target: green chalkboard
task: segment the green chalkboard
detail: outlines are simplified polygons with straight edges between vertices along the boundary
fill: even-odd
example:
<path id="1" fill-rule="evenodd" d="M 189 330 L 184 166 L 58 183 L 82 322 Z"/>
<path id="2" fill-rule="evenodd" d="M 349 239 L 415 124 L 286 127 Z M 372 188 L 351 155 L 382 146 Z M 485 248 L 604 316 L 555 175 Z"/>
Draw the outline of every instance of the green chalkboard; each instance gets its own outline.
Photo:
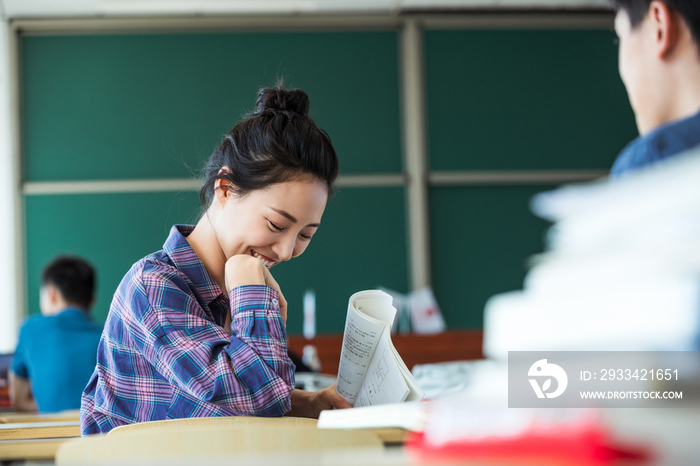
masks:
<path id="1" fill-rule="evenodd" d="M 427 97 L 430 165 L 432 170 L 609 169 L 616 155 L 637 134 L 634 117 L 617 70 L 617 48 L 614 43 L 615 34 L 610 30 L 430 30 L 425 32 Z"/>
<path id="2" fill-rule="evenodd" d="M 313 118 L 329 132 L 341 159 L 341 173 L 397 173 L 402 171 L 397 31 L 26 36 L 21 39 L 23 166 L 25 181 L 193 178 L 220 139 L 243 114 L 251 110 L 257 90 L 283 76 L 309 93 Z M 427 112 L 430 167 L 434 170 L 608 169 L 617 152 L 636 135 L 634 119 L 617 72 L 617 53 L 611 30 L 429 30 L 425 32 Z M 450 328 L 481 328 L 484 303 L 492 294 L 522 287 L 526 257 L 541 250 L 545 224 L 530 214 L 526 203 L 532 194 L 552 186 L 431 187 L 430 221 L 433 286 Z M 381 285 L 404 292 L 408 284 L 404 188 L 343 188 L 327 207 L 322 227 L 306 254 L 273 270 L 290 304 L 288 332 L 301 333 L 301 295 L 310 287 L 317 292 L 318 332 L 341 332 L 349 295 L 356 291 Z M 100 288 L 96 317 L 103 321 L 117 283 L 135 260 L 161 247 L 172 223 L 197 221 L 200 210 L 195 193 L 157 193 L 25 196 L 28 298 L 30 313 L 38 312 L 38 277 L 42 266 L 57 253 L 70 252 L 84 255 L 100 269 Z"/>
<path id="3" fill-rule="evenodd" d="M 433 287 L 449 328 L 481 328 L 483 324 L 483 311 L 487 299 L 495 294 L 522 288 L 528 256 L 543 251 L 544 236 L 548 223 L 533 216 L 528 209 L 529 199 L 536 193 L 553 188 L 553 186 L 537 186 L 432 188 L 430 192 L 432 272 Z"/>
<path id="4" fill-rule="evenodd" d="M 172 225 L 176 223 L 192 223 L 197 221 L 199 205 L 196 193 L 149 193 L 25 196 L 27 260 L 26 274 L 28 297 L 28 306 L 30 314 L 39 312 L 39 278 L 42 267 L 57 254 L 76 254 L 85 258 L 96 267 L 98 274 L 98 294 L 93 313 L 97 320 L 103 321 L 106 317 L 114 292 L 131 265 L 142 257 L 161 248 Z"/>
<path id="5" fill-rule="evenodd" d="M 341 173 L 376 172 L 396 172 L 401 170 L 397 31 L 376 31 L 372 32 L 344 32 L 116 35 L 25 36 L 21 42 L 23 105 L 24 175 L 28 181 L 163 178 L 179 178 L 195 176 L 220 140 L 243 115 L 253 109 L 258 88 L 274 84 L 279 76 L 286 77 L 289 85 L 303 88 L 310 95 L 312 117 L 329 133 L 341 159 Z"/>
<path id="6" fill-rule="evenodd" d="M 96 320 L 105 320 L 116 287 L 132 264 L 144 256 L 161 248 L 172 225 L 176 223 L 196 223 L 201 212 L 196 193 L 156 193 L 25 196 L 27 243 L 27 274 L 29 310 L 31 314 L 38 312 L 39 279 L 42 266 L 57 254 L 68 253 L 82 255 L 98 269 L 98 299 L 93 312 Z M 317 295 L 318 332 L 343 332 L 348 297 L 356 291 L 381 285 L 405 292 L 407 284 L 404 197 L 402 188 L 343 189 L 329 202 L 320 228 L 306 252 L 301 256 L 274 268 L 273 273 L 289 302 L 288 332 L 302 333 L 302 296 L 306 289 L 313 288 Z"/>

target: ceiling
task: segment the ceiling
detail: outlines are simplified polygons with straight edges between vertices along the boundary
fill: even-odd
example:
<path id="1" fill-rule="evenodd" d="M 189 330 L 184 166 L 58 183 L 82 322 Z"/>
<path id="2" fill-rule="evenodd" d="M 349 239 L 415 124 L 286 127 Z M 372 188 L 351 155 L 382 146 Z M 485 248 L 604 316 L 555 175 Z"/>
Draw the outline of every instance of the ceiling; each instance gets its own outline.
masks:
<path id="1" fill-rule="evenodd" d="M 0 12 L 6 19 L 23 18 L 118 16 L 145 15 L 204 15 L 227 14 L 283 14 L 305 13 L 309 14 L 350 13 L 399 13 L 405 11 L 432 11 L 483 9 L 536 10 L 561 9 L 600 9 L 608 7 L 608 0 L 0 0 Z"/>

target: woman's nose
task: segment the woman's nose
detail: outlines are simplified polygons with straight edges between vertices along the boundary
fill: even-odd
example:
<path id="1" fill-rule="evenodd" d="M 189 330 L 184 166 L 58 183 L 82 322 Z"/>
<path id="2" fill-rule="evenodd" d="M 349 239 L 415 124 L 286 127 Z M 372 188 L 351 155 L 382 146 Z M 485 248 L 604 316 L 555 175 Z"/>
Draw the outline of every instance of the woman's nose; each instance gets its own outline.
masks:
<path id="1" fill-rule="evenodd" d="M 290 260 L 293 256 L 294 248 L 296 240 L 296 236 L 292 237 L 287 237 L 277 243 L 273 249 L 281 261 L 285 261 Z"/>

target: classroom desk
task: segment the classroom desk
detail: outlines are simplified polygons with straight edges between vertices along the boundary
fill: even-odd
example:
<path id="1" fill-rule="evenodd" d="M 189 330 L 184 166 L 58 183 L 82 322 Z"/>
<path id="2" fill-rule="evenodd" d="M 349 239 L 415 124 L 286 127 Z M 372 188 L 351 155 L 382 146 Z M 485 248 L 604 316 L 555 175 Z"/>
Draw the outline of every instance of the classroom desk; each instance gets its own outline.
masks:
<path id="1" fill-rule="evenodd" d="M 51 460 L 55 458 L 56 452 L 61 444 L 72 438 L 68 437 L 65 438 L 29 439 L 19 440 L 0 440 L 0 461 L 27 460 Z"/>
<path id="2" fill-rule="evenodd" d="M 649 465 L 678 466 L 686 466 L 692 464 L 700 464 L 700 443 L 696 439 L 700 426 L 700 407 L 687 409 L 602 409 L 603 417 L 617 439 L 639 444 L 651 445 L 655 449 L 656 459 Z M 390 446 L 383 455 L 365 454 L 360 451 L 346 451 L 318 454 L 297 454 L 285 457 L 282 462 L 280 456 L 262 453 L 239 463 L 244 464 L 252 462 L 257 466 L 278 466 L 282 463 L 286 466 L 346 466 L 412 466 L 417 464 L 404 449 L 396 446 Z M 24 440 L 0 439 L 0 460 L 21 459 L 51 459 L 59 445 L 71 437 Z M 374 431 L 388 445 L 396 445 L 398 440 L 402 441 L 405 432 L 398 429 L 379 429 Z M 230 465 L 232 458 L 206 458 L 207 466 Z M 79 435 L 79 426 L 63 426 L 73 429 L 74 437 Z M 442 462 L 421 463 L 425 466 L 442 466 Z M 480 463 L 467 461 L 460 464 L 476 466 Z M 142 462 L 151 466 L 161 464 L 156 461 Z M 176 466 L 181 463 L 168 462 L 166 466 Z M 182 465 L 188 465 L 192 462 L 182 461 Z M 110 463 L 106 460 L 105 465 Z"/>
<path id="3" fill-rule="evenodd" d="M 38 439 L 57 438 L 76 437 L 80 437 L 80 421 L 58 421 L 56 422 L 13 423 L 7 424 L 0 424 L 0 440 L 15 440 Z"/>
<path id="4" fill-rule="evenodd" d="M 78 421 L 80 418 L 80 410 L 68 410 L 52 413 L 39 413 L 17 412 L 0 413 L 0 424 L 15 423 L 53 422 L 66 421 Z"/>
<path id="5" fill-rule="evenodd" d="M 655 457 L 643 466 L 686 466 L 700 464 L 700 444 L 697 440 L 697 433 L 700 428 L 700 406 L 688 409 L 603 409 L 602 414 L 615 439 L 653 447 Z M 204 453 L 198 462 L 210 466 L 238 464 L 253 464 L 257 466 L 355 466 L 442 466 L 458 464 L 466 466 L 480 466 L 486 464 L 491 466 L 506 465 L 534 466 L 532 462 L 484 462 L 473 460 L 454 462 L 435 460 L 419 463 L 406 449 L 398 447 L 390 447 L 381 453 L 364 451 L 360 449 L 286 454 L 272 454 L 268 452 L 224 457 L 208 457 Z M 136 460 L 129 464 L 139 466 L 189 466 L 194 463 L 191 457 L 173 460 L 161 461 L 151 459 L 140 461 Z M 122 466 L 105 458 L 101 466 Z M 631 463 L 619 462 L 610 466 L 623 466 Z"/>
<path id="6" fill-rule="evenodd" d="M 80 436 L 80 426 L 79 421 L 62 421 L 56 422 L 0 424 L 0 461 L 15 460 L 40 460 L 53 459 L 58 448 L 63 442 Z M 368 431 L 377 435 L 386 446 L 398 446 L 402 445 L 407 435 L 407 431 L 397 428 L 369 429 Z"/>
<path id="7" fill-rule="evenodd" d="M 129 461 L 130 466 L 190 466 L 194 463 L 210 466 L 224 466 L 253 464 L 257 466 L 371 466 L 525 466 L 543 466 L 539 463 L 525 462 L 463 461 L 436 461 L 420 462 L 412 458 L 409 453 L 401 449 L 390 449 L 382 453 L 368 452 L 359 449 L 318 452 L 309 452 L 289 454 L 278 454 L 262 453 L 251 455 L 239 455 L 223 457 L 213 457 L 203 456 L 196 459 L 187 458 L 164 461 L 160 461 L 152 459 Z M 106 458 L 98 463 L 91 462 L 90 466 L 122 466 L 122 464 Z M 73 466 L 67 463 L 62 465 L 59 461 L 58 466 Z M 83 466 L 82 462 L 74 466 Z"/>
<path id="8" fill-rule="evenodd" d="M 76 420 L 46 422 L 43 417 L 41 422 L 6 423 L 0 425 L 0 461 L 23 460 L 49 460 L 53 459 L 60 445 L 66 441 L 80 436 L 80 421 Z M 33 420 L 40 415 L 35 414 Z"/>
<path id="9" fill-rule="evenodd" d="M 382 452 L 360 448 L 329 450 L 310 452 L 277 453 L 263 452 L 251 454 L 241 454 L 218 456 L 204 454 L 200 456 L 185 454 L 180 458 L 171 458 L 161 461 L 156 458 L 129 459 L 129 465 L 158 466 L 190 466 L 194 464 L 205 464 L 209 466 L 224 466 L 253 464 L 257 466 L 367 466 L 454 466 L 454 462 L 437 462 L 419 463 L 411 457 L 409 453 L 400 448 L 389 448 Z M 92 457 L 89 462 L 90 466 L 120 466 L 124 464 L 123 460 L 117 461 L 108 457 L 102 457 L 96 463 Z M 87 461 L 72 463 L 56 461 L 59 466 L 87 466 Z M 458 464 L 473 466 L 486 466 L 486 463 L 475 462 L 463 463 Z M 489 462 L 488 466 L 499 466 L 499 463 Z"/>

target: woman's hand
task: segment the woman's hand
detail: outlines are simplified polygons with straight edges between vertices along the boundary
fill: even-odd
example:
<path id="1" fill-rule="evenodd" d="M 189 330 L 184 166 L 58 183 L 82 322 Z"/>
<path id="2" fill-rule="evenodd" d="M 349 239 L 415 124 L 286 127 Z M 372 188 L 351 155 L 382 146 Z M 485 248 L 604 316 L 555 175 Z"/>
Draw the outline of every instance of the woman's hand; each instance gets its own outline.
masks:
<path id="1" fill-rule="evenodd" d="M 292 408 L 286 415 L 289 416 L 313 418 L 317 419 L 322 411 L 333 408 L 342 409 L 353 408 L 348 402 L 337 393 L 335 383 L 333 385 L 317 392 L 310 392 L 298 389 L 293 390 L 291 398 Z"/>
<path id="2" fill-rule="evenodd" d="M 336 392 L 336 384 L 321 390 L 313 393 L 312 395 L 310 404 L 314 409 L 318 409 L 317 418 L 322 410 L 335 408 L 338 409 L 343 409 L 352 408 L 352 406 L 342 397 Z"/>
<path id="3" fill-rule="evenodd" d="M 265 285 L 265 275 L 263 271 L 265 268 L 261 261 L 252 256 L 240 254 L 231 257 L 225 264 L 225 282 L 228 293 L 235 287 L 247 285 Z"/>
<path id="4" fill-rule="evenodd" d="M 262 261 L 252 256 L 240 254 L 232 256 L 226 263 L 225 268 L 225 285 L 229 293 L 235 287 L 247 285 L 266 285 L 274 289 L 278 292 L 279 307 L 281 316 L 286 327 L 287 313 L 287 303 L 278 284 L 274 279 L 267 268 L 263 265 Z"/>
<path id="5" fill-rule="evenodd" d="M 269 270 L 258 260 L 261 263 L 265 277 L 265 284 L 270 287 L 274 289 L 278 292 L 278 297 L 280 313 L 286 328 L 287 312 L 287 302 L 278 284 L 271 274 Z"/>

